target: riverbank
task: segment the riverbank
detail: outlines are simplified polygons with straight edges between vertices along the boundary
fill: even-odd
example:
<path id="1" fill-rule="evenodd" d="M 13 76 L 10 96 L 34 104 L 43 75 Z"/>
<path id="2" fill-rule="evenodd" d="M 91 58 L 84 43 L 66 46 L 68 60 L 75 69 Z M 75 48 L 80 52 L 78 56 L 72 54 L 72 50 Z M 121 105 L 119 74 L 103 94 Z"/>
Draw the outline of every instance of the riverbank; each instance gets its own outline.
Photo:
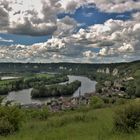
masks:
<path id="1" fill-rule="evenodd" d="M 24 105 L 38 104 L 40 104 L 38 105 L 43 104 L 48 101 L 52 99 L 53 100 L 58 98 L 59 97 L 53 98 L 55 97 L 49 98 L 33 99 L 31 97 L 31 92 L 32 88 L 30 89 L 22 90 L 18 91 L 10 92 L 6 98 L 5 98 L 4 102 L 11 101 L 15 102 L 19 104 Z M 79 90 L 80 90 L 80 94 L 83 95 L 86 93 L 91 93 L 95 92 L 95 88 L 96 82 L 89 79 L 89 78 L 82 76 L 76 76 L 68 75 L 69 81 L 66 82 L 70 83 L 76 80 L 77 80 L 81 82 L 81 86 L 80 89 L 79 89 L 75 91 L 71 97 L 78 97 L 79 95 Z M 61 82 L 60 84 L 62 84 Z M 65 84 L 64 82 L 63 84 Z"/>

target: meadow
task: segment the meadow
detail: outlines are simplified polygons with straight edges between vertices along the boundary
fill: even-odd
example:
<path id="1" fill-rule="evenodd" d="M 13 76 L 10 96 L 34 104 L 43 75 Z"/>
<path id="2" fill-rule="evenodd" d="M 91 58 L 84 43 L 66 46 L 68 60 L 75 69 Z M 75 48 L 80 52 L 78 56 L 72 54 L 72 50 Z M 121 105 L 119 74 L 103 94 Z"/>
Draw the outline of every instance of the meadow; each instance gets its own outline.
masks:
<path id="1" fill-rule="evenodd" d="M 138 130 L 132 133 L 125 133 L 117 132 L 113 131 L 113 122 L 114 110 L 119 107 L 120 108 L 124 106 L 122 105 L 118 105 L 120 106 L 114 106 L 109 108 L 93 109 L 80 110 L 57 113 L 50 116 L 45 120 L 28 119 L 24 122 L 22 127 L 19 131 L 12 135 L 10 135 L 6 137 L 0 137 L 0 140 L 139 140 L 140 138 L 140 134 Z"/>

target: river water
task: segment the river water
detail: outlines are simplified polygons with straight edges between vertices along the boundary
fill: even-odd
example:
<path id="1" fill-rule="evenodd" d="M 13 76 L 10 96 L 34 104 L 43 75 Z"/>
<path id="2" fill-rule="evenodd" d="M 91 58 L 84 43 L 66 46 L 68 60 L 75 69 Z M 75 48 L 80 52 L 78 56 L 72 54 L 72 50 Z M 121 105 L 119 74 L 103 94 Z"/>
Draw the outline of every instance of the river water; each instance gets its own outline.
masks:
<path id="1" fill-rule="evenodd" d="M 5 76 L 1 77 L 1 80 L 9 80 L 21 78 L 19 77 L 8 76 Z"/>
<path id="2" fill-rule="evenodd" d="M 14 102 L 22 104 L 22 105 L 36 103 L 42 103 L 50 99 L 53 99 L 51 98 L 36 99 L 32 99 L 31 96 L 31 90 L 33 89 L 25 89 L 23 90 L 10 92 L 4 100 L 4 102 L 9 101 L 14 101 Z M 68 81 L 69 83 L 74 81 L 77 80 L 81 81 L 81 86 L 78 90 L 74 92 L 72 96 L 75 97 L 79 96 L 80 95 L 84 95 L 86 93 L 90 93 L 95 91 L 95 88 L 96 82 L 89 79 L 89 78 L 82 76 L 73 76 L 69 75 L 68 78 L 69 76 L 69 81 Z M 65 83 L 61 83 L 59 84 L 63 84 Z"/>

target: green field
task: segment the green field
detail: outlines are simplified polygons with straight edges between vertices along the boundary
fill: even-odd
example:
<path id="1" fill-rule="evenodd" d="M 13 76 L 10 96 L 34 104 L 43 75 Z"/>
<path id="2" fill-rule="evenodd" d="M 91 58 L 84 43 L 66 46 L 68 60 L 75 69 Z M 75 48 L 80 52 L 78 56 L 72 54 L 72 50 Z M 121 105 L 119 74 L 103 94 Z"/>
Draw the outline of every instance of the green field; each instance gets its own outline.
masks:
<path id="1" fill-rule="evenodd" d="M 113 119 L 114 111 L 116 107 L 110 107 L 112 108 L 95 109 L 97 110 L 92 109 L 84 111 L 73 111 L 61 113 L 51 116 L 45 121 L 28 120 L 24 122 L 23 127 L 19 130 L 21 131 L 17 132 L 13 135 L 5 137 L 0 137 L 0 140 L 140 140 L 140 133 L 138 132 L 133 133 L 129 134 L 121 133 L 117 133 L 112 131 L 113 125 Z M 77 114 L 82 114 L 86 116 L 84 120 L 82 118 L 75 120 L 73 120 L 74 116 L 79 115 Z"/>
<path id="2" fill-rule="evenodd" d="M 22 75 L 20 74 L 19 78 L 14 79 L 10 79 L 0 80 L 0 95 L 5 95 L 9 93 L 7 92 L 18 90 L 30 88 L 34 86 L 36 84 L 40 82 L 44 82 L 45 85 L 45 82 L 49 82 L 47 84 L 51 81 L 49 80 L 56 80 L 56 77 L 58 81 L 52 81 L 52 83 L 57 83 L 60 79 L 60 83 L 62 79 L 63 81 L 63 76 L 59 76 L 59 78 L 57 74 L 57 76 L 53 74 L 41 73 L 35 74 L 31 74 L 31 73 L 29 74 L 24 74 Z"/>
<path id="3" fill-rule="evenodd" d="M 40 73 L 36 74 L 32 74 L 26 75 L 24 76 L 24 80 L 27 80 L 33 78 L 51 78 L 55 76 L 54 74 Z"/>

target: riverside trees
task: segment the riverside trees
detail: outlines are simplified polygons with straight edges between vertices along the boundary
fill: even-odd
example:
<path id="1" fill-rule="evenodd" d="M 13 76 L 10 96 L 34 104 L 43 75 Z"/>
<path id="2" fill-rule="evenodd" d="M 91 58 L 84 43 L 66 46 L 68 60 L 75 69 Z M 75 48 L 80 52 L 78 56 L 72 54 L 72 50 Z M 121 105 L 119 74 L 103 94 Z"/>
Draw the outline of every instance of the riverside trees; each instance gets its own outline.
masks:
<path id="1" fill-rule="evenodd" d="M 11 80 L 6 80 L 0 81 L 0 95 L 5 95 L 9 93 L 7 92 L 21 90 L 23 89 L 26 89 L 34 87 L 43 85 L 47 85 L 59 83 L 68 81 L 68 77 L 66 75 L 62 75 L 58 74 L 50 76 L 47 74 L 35 74 L 37 75 L 29 76 L 30 77 L 26 76 L 22 78 Z"/>
<path id="2" fill-rule="evenodd" d="M 34 88 L 33 89 L 31 93 L 32 98 L 38 98 L 47 97 L 60 96 L 71 95 L 81 86 L 81 82 L 76 80 L 77 81 L 71 82 L 73 83 L 68 83 L 64 85 L 58 85 L 44 86 L 46 85 L 36 87 Z"/>

